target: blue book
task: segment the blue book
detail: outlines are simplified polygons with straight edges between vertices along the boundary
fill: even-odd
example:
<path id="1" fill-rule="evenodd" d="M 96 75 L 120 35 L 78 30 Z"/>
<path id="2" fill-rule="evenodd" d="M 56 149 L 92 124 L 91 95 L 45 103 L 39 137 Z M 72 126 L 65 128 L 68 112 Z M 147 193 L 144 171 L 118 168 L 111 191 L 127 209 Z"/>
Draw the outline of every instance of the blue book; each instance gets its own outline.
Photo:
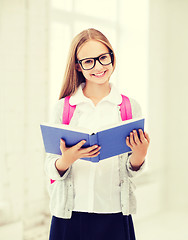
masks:
<path id="1" fill-rule="evenodd" d="M 88 160 L 94 162 L 98 162 L 101 160 L 108 158 L 128 152 L 131 152 L 131 149 L 127 146 L 126 141 L 126 137 L 129 136 L 131 131 L 141 129 L 144 131 L 144 124 L 145 118 L 136 118 L 138 119 L 133 119 L 125 121 L 119 124 L 106 129 L 101 130 L 96 133 L 89 132 L 84 130 L 84 129 L 80 131 L 75 129 L 69 125 L 59 124 L 47 124 L 45 123 L 40 125 L 44 144 L 46 152 L 61 155 L 60 146 L 60 139 L 65 140 L 66 146 L 70 147 L 76 144 L 82 140 L 87 140 L 83 147 L 88 147 L 96 144 L 97 145 L 101 146 L 100 153 L 97 157 L 89 158 L 83 158 L 84 160 Z"/>

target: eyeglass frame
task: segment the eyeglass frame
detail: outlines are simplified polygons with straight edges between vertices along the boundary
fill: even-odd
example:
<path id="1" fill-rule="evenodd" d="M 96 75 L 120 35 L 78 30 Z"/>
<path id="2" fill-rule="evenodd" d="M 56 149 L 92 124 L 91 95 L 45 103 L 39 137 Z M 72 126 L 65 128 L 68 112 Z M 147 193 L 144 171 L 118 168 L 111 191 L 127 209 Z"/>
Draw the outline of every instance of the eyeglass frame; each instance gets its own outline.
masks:
<path id="1" fill-rule="evenodd" d="M 90 70 L 94 68 L 96 64 L 96 60 L 97 61 L 102 65 L 105 66 L 112 64 L 110 63 L 113 63 L 113 52 L 111 51 L 112 52 L 104 53 L 102 54 L 97 57 L 93 58 L 89 57 L 91 58 L 86 58 L 79 60 L 77 60 L 77 64 L 78 62 L 81 66 L 83 70 Z M 82 66 L 82 61 L 83 61 L 87 59 L 93 59 L 94 60 L 94 64 L 92 68 L 86 69 Z M 111 62 L 107 64 L 102 64 L 99 59 L 101 56 L 105 55 L 106 54 L 110 54 L 111 60 Z"/>

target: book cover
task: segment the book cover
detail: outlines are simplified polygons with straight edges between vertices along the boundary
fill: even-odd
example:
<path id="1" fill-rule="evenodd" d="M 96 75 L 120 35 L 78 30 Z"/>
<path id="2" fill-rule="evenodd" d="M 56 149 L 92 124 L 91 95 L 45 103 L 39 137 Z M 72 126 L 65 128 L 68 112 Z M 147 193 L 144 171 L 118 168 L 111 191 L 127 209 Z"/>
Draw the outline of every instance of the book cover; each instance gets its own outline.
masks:
<path id="1" fill-rule="evenodd" d="M 133 119 L 121 122 L 120 124 L 114 125 L 107 129 L 103 129 L 95 133 L 89 132 L 83 129 L 73 129 L 70 125 L 58 124 L 51 124 L 45 123 L 40 125 L 44 144 L 45 150 L 47 153 L 51 153 L 61 155 L 60 146 L 60 138 L 64 139 L 67 147 L 70 147 L 76 144 L 82 140 L 87 140 L 83 147 L 88 147 L 96 144 L 101 146 L 100 153 L 97 157 L 91 158 L 83 158 L 84 160 L 88 160 L 94 162 L 98 162 L 101 160 L 118 155 L 124 153 L 132 151 L 126 144 L 126 137 L 129 136 L 131 131 L 141 129 L 144 131 L 144 125 L 145 119 L 143 118 L 136 119 Z"/>

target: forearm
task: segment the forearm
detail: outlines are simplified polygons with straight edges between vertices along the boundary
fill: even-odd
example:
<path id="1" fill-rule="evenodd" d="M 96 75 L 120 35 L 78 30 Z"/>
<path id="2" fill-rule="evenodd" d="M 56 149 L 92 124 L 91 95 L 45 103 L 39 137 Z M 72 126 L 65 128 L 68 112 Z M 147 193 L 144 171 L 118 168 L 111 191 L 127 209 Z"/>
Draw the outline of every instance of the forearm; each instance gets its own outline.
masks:
<path id="1" fill-rule="evenodd" d="M 69 166 L 67 166 L 64 162 L 62 157 L 58 159 L 57 159 L 55 163 L 55 166 L 58 171 L 61 177 L 62 176 L 63 176 L 66 171 L 68 170 Z"/>
<path id="2" fill-rule="evenodd" d="M 135 171 L 139 170 L 143 163 L 144 163 L 145 159 L 144 157 L 136 156 L 133 152 L 130 156 L 129 160 L 133 171 Z"/>

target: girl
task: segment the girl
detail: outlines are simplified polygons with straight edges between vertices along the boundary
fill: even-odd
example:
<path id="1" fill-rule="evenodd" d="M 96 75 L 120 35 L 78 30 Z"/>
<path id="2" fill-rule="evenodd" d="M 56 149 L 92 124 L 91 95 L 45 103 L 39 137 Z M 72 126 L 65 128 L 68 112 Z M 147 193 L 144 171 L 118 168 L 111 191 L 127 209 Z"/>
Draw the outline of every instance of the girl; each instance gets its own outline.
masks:
<path id="1" fill-rule="evenodd" d="M 100 146 L 94 146 L 86 148 L 82 148 L 84 140 L 70 148 L 66 148 L 66 143 L 61 139 L 60 146 L 62 155 L 47 154 L 45 165 L 46 172 L 49 178 L 56 180 L 50 187 L 50 207 L 52 218 L 50 233 L 50 240 L 102 240 L 106 239 L 111 240 L 131 240 L 135 239 L 134 229 L 131 214 L 135 212 L 136 206 L 132 183 L 130 179 L 143 169 L 145 164 L 144 161 L 150 141 L 148 134 L 139 130 L 140 139 L 136 131 L 131 132 L 129 137 L 125 140 L 127 144 L 132 150 L 132 154 L 124 154 L 106 159 L 96 163 L 79 159 L 86 157 L 94 157 L 100 154 Z M 120 94 L 113 84 L 109 83 L 110 78 L 115 68 L 116 60 L 113 49 L 107 38 L 100 32 L 94 29 L 87 29 L 76 36 L 73 40 L 71 46 L 66 70 L 64 80 L 59 99 L 55 108 L 52 122 L 57 123 L 62 123 L 62 119 L 64 100 L 65 96 L 70 96 L 70 105 L 76 105 L 76 109 L 70 122 L 71 126 L 82 128 L 86 128 L 95 132 L 100 128 L 109 125 L 115 124 L 121 121 L 120 113 L 118 105 L 122 102 L 122 98 Z M 141 113 L 139 105 L 132 99 L 130 99 L 133 118 L 140 117 Z"/>

